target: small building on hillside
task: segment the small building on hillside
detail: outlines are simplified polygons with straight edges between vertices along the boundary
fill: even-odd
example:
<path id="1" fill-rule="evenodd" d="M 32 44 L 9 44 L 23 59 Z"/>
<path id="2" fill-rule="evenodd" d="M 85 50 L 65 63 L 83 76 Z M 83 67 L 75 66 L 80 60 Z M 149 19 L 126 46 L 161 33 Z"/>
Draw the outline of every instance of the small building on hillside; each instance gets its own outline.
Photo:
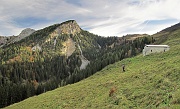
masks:
<path id="1" fill-rule="evenodd" d="M 165 52 L 167 51 L 171 48 L 167 45 L 146 45 L 143 50 L 143 56 L 144 56 L 148 55 L 152 53 Z"/>

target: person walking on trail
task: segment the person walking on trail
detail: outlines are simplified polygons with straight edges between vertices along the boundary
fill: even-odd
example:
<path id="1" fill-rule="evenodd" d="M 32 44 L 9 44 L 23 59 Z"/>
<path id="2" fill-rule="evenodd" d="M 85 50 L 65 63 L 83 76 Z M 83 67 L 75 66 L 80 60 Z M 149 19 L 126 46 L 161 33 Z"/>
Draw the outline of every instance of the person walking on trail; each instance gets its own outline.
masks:
<path id="1" fill-rule="evenodd" d="M 123 63 L 122 68 L 123 72 L 125 72 L 125 65 Z"/>

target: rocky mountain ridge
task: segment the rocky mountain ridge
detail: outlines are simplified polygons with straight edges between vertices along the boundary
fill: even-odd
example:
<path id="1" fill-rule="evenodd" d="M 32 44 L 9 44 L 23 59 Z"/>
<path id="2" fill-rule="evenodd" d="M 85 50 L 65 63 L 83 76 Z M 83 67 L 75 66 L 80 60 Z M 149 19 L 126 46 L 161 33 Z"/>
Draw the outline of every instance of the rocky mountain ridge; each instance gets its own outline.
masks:
<path id="1" fill-rule="evenodd" d="M 8 45 L 12 43 L 17 42 L 25 38 L 30 35 L 34 32 L 35 32 L 35 30 L 30 28 L 25 28 L 27 29 L 22 30 L 20 34 L 16 36 L 0 36 L 0 45 L 1 47 L 5 45 Z"/>
<path id="2" fill-rule="evenodd" d="M 80 33 L 81 29 L 75 20 L 71 20 L 67 21 L 63 23 L 56 29 L 57 33 L 62 34 L 69 34 L 70 36 L 70 34 L 74 35 L 78 33 Z"/>
<path id="3" fill-rule="evenodd" d="M 0 36 L 0 47 L 4 46 L 5 44 L 15 39 L 17 36 Z"/>

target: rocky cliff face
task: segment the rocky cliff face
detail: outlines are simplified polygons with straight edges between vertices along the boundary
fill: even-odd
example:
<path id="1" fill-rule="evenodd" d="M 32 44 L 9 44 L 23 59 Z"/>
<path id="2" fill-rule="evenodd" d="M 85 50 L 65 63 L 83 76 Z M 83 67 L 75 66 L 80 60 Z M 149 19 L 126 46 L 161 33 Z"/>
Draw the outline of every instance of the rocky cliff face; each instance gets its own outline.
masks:
<path id="1" fill-rule="evenodd" d="M 80 32 L 81 30 L 81 29 L 75 20 L 72 20 L 65 22 L 60 25 L 56 30 L 57 33 L 60 34 L 70 34 L 74 35 Z"/>
<path id="2" fill-rule="evenodd" d="M 71 35 L 71 33 L 74 37 L 74 35 L 81 32 L 81 29 L 75 20 L 70 20 L 62 23 L 61 24 L 58 28 L 57 26 L 57 29 L 48 36 L 51 36 L 47 38 L 45 42 L 51 42 L 49 41 L 54 40 L 54 38 L 58 38 L 57 37 L 62 35 L 63 34 Z"/>

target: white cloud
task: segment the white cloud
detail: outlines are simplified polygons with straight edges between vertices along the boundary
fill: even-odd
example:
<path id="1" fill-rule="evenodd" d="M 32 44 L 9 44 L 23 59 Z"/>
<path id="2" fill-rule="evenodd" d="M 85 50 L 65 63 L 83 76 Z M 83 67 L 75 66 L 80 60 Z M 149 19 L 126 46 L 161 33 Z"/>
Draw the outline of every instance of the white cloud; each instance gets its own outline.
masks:
<path id="1" fill-rule="evenodd" d="M 41 22 L 41 21 L 31 25 L 30 27 L 36 29 L 42 28 L 49 25 L 56 23 L 60 23 L 66 20 L 70 19 L 74 19 L 78 22 L 81 27 L 86 29 L 89 31 L 99 35 L 108 36 L 121 35 L 131 33 L 147 33 L 151 34 L 156 32 L 166 27 L 163 26 L 169 26 L 176 23 L 180 20 L 180 12 L 178 4 L 180 4 L 179 0 L 137 0 L 78 0 L 74 1 L 68 0 L 13 0 L 1 0 L 0 9 L 0 35 L 15 35 L 19 34 L 22 29 L 27 27 L 21 24 L 19 20 L 17 23 L 17 19 L 20 20 L 28 18 L 33 18 L 45 20 L 45 22 Z M 174 22 L 168 23 L 170 22 L 165 22 L 162 24 L 157 24 L 149 25 L 150 22 L 145 25 L 143 23 L 153 20 L 164 20 L 166 19 L 175 19 Z"/>
<path id="2" fill-rule="evenodd" d="M 132 33 L 146 33 L 144 32 L 151 34 L 156 32 L 161 30 L 159 28 L 163 29 L 164 27 L 163 25 L 169 26 L 173 24 L 175 24 L 175 22 L 174 22 L 171 24 L 164 22 L 164 24 L 158 26 L 158 23 L 154 28 L 150 28 L 153 26 L 151 25 L 143 25 L 145 27 L 138 27 L 140 26 L 145 22 L 143 21 L 154 20 L 158 20 L 173 19 L 177 19 L 176 24 L 180 19 L 179 20 L 180 15 L 177 13 L 180 13 L 180 10 L 178 10 L 178 4 L 180 3 L 178 0 L 174 0 L 172 4 L 171 2 L 173 1 L 167 0 L 158 0 L 160 1 L 152 0 L 146 0 L 146 2 L 143 0 L 135 0 L 139 2 L 134 4 L 129 3 L 133 1 L 132 0 L 128 0 L 130 1 L 119 3 L 115 3 L 111 5 L 110 3 L 109 8 L 111 9 L 107 10 L 106 11 L 106 16 L 113 16 L 112 20 L 105 20 L 107 21 L 100 25 L 102 25 L 104 24 L 104 26 L 100 27 L 101 26 L 95 26 L 95 27 L 93 26 L 98 24 L 96 23 L 91 23 L 91 24 L 93 28 L 89 31 L 96 33 L 96 34 L 109 35 L 119 35 L 126 34 L 134 30 L 137 30 Z M 114 25 L 114 22 L 118 23 L 116 24 L 118 25 Z M 150 30 L 144 30 L 148 28 Z M 146 26 L 150 26 L 151 27 L 146 27 Z M 122 32 L 125 31 L 126 31 L 126 33 Z M 106 23 L 107 24 L 109 25 L 106 26 Z M 132 29 L 128 31 L 128 29 Z M 175 10 L 177 11 L 172 11 Z"/>

